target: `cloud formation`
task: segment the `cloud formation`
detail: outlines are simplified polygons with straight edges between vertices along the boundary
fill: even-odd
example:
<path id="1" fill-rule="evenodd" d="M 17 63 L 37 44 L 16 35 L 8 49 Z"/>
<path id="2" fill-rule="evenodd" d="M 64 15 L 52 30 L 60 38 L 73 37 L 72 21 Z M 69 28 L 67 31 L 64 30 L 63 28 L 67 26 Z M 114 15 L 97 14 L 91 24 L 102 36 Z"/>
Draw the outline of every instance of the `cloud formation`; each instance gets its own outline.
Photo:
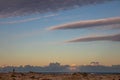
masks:
<path id="1" fill-rule="evenodd" d="M 64 42 L 67 43 L 80 42 L 85 42 L 98 41 L 104 41 L 102 40 L 107 41 L 120 41 L 120 34 L 113 34 L 115 35 L 111 35 L 101 36 L 92 36 L 88 37 L 78 38 L 66 41 Z"/>
<path id="2" fill-rule="evenodd" d="M 75 22 L 64 24 L 56 26 L 54 26 L 47 29 L 50 30 L 56 30 L 63 29 L 61 30 L 68 29 L 78 29 L 85 28 L 96 27 L 109 25 L 118 24 L 120 25 L 120 17 L 114 17 L 112 18 L 108 18 L 93 20 L 88 20 Z M 120 29 L 120 26 L 119 27 Z"/>
<path id="3" fill-rule="evenodd" d="M 2 18 L 14 16 L 19 16 L 29 14 L 42 13 L 49 12 L 53 12 L 63 10 L 70 9 L 75 7 L 79 7 L 87 5 L 96 4 L 107 2 L 111 1 L 115 1 L 113 0 L 0 0 L 0 18 Z"/>
<path id="4" fill-rule="evenodd" d="M 47 18 L 59 15 L 57 14 L 52 14 L 50 15 L 39 17 L 30 18 L 21 20 L 12 21 L 4 22 L 0 22 L 0 24 L 12 24 L 21 23 L 33 21 L 38 20 L 43 18 Z"/>

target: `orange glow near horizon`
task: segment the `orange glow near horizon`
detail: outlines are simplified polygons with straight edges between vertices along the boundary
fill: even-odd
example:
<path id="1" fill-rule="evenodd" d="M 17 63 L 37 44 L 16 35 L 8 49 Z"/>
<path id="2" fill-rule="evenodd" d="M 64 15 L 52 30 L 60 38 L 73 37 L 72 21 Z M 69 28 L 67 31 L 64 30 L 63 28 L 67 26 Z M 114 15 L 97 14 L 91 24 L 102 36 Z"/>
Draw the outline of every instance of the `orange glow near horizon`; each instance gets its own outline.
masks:
<path id="1" fill-rule="evenodd" d="M 76 66 L 78 65 L 74 64 L 71 64 L 69 69 L 72 71 L 76 71 Z"/>

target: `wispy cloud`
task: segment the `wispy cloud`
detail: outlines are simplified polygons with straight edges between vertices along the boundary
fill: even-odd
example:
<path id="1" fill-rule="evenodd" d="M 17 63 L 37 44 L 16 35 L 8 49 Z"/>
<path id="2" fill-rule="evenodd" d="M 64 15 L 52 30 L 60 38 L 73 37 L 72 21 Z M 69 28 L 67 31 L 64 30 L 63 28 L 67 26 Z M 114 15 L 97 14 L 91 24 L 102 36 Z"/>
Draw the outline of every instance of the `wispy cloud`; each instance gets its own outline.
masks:
<path id="1" fill-rule="evenodd" d="M 59 15 L 57 14 L 52 14 L 50 15 L 43 16 L 41 17 L 37 17 L 25 19 L 21 20 L 13 21 L 4 22 L 0 22 L 0 24 L 12 24 L 21 23 L 33 21 L 38 20 L 43 18 L 47 18 Z"/>
<path id="2" fill-rule="evenodd" d="M 99 36 L 95 36 L 83 37 L 70 40 L 66 41 L 65 42 L 65 43 L 69 43 L 80 42 L 85 42 L 98 41 L 120 41 L 120 34 L 115 34 L 113 35 L 109 35 Z"/>
<path id="3" fill-rule="evenodd" d="M 87 5 L 92 5 L 106 2 L 113 1 L 115 0 L 26 0 L 28 1 L 24 0 L 0 0 L 0 18 L 2 18 L 14 16 L 19 16 L 29 14 L 42 13 L 51 12 L 63 10 L 70 9 L 75 7 L 79 7 Z"/>
<path id="4" fill-rule="evenodd" d="M 61 30 L 68 29 L 77 29 L 86 28 L 95 27 L 104 26 L 108 25 L 119 24 L 118 28 L 119 27 L 120 28 L 120 17 L 115 17 L 111 18 L 107 18 L 94 20 L 88 20 L 75 22 L 64 24 L 56 26 L 54 26 L 47 29 L 50 30 L 56 30 L 63 29 Z M 113 28 L 114 28 L 114 27 L 113 26 Z"/>

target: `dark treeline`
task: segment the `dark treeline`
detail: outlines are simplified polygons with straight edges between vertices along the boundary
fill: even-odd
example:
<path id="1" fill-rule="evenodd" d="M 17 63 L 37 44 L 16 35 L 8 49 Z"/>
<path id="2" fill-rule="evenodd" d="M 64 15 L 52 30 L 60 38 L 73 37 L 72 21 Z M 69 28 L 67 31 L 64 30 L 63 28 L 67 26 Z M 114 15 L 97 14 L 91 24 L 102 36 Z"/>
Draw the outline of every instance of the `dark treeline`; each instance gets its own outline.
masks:
<path id="1" fill-rule="evenodd" d="M 13 72 L 11 71 L 15 70 L 15 72 L 31 72 L 29 71 L 34 72 L 86 72 L 101 73 L 120 73 L 120 65 L 105 66 L 103 65 L 93 65 L 79 66 L 72 66 L 72 67 L 69 65 L 60 65 L 60 63 L 51 63 L 47 66 L 42 67 L 40 66 L 32 66 L 30 65 L 14 67 L 16 66 L 10 66 L 0 67 L 0 72 Z"/>

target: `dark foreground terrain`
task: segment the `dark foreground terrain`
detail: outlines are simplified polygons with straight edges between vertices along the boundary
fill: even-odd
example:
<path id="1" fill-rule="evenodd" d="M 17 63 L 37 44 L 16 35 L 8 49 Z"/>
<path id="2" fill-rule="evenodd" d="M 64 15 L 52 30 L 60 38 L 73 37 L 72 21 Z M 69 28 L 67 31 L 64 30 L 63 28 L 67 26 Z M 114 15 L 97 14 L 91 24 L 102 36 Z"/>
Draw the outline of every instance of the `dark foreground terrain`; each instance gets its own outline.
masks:
<path id="1" fill-rule="evenodd" d="M 11 73 L 0 73 L 0 80 L 120 80 L 120 74 L 94 74 L 80 73 L 66 74 L 48 74 L 36 73 L 32 72 L 26 73 L 15 73 L 9 72 Z"/>

